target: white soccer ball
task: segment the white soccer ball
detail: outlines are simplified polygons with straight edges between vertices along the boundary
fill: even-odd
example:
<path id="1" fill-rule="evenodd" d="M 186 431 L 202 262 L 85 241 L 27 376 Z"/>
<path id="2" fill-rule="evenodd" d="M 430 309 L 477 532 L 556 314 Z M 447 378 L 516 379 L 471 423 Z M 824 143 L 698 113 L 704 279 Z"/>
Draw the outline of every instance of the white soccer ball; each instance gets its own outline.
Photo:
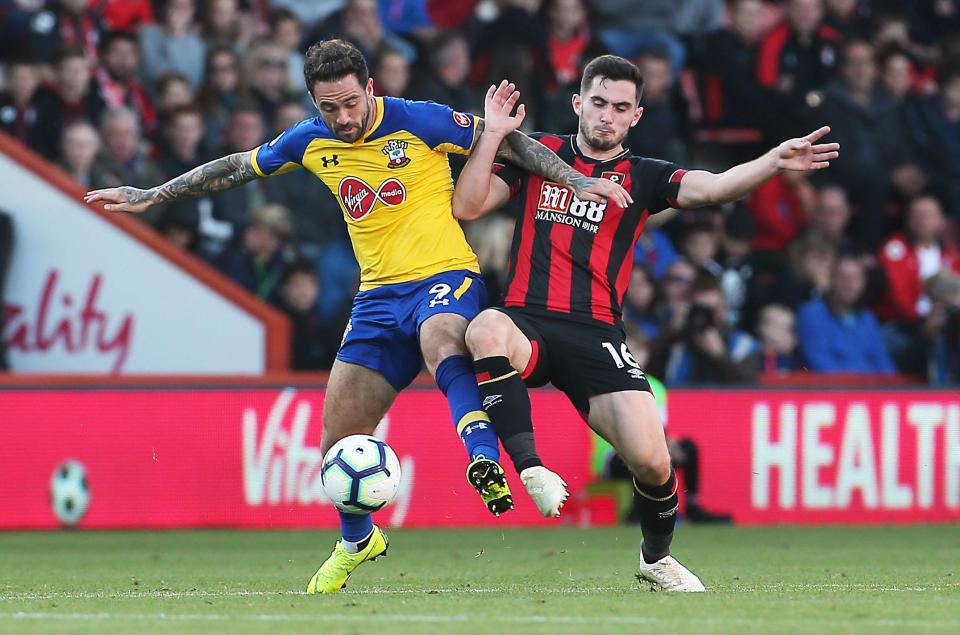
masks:
<path id="1" fill-rule="evenodd" d="M 84 516 L 89 506 L 91 496 L 86 474 L 86 468 L 76 460 L 66 460 L 56 468 L 51 477 L 50 484 L 51 503 L 53 512 L 56 517 L 62 524 L 70 526 L 76 525 Z"/>
<path id="2" fill-rule="evenodd" d="M 323 461 L 321 476 L 325 492 L 337 508 L 345 512 L 357 514 L 368 514 L 383 508 L 396 497 L 401 481 L 400 463 L 394 451 L 384 442 L 372 436 L 364 435 L 352 435 L 342 439 L 329 450 Z"/>

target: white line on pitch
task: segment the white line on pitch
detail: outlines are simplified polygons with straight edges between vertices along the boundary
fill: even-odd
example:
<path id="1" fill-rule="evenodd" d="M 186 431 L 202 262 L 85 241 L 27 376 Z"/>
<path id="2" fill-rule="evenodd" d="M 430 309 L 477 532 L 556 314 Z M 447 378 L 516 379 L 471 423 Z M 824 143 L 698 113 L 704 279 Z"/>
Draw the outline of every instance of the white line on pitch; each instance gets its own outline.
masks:
<path id="1" fill-rule="evenodd" d="M 331 622 L 362 621 L 366 622 L 457 623 L 469 622 L 477 617 L 470 615 L 389 614 L 323 613 L 312 615 L 267 614 L 233 615 L 212 613 L 190 614 L 164 613 L 107 613 L 10 612 L 0 614 L 0 620 L 143 621 L 245 621 L 268 622 Z M 738 618 L 703 618 L 674 616 L 667 618 L 647 616 L 573 616 L 551 615 L 503 616 L 484 616 L 484 620 L 494 622 L 524 624 L 674 624 L 683 623 L 727 625 L 731 624 L 764 626 L 812 623 L 817 620 L 801 620 L 791 619 L 777 620 Z M 872 626 L 904 626 L 934 628 L 951 628 L 960 627 L 960 620 L 868 619 L 859 620 L 831 620 L 831 625 Z"/>

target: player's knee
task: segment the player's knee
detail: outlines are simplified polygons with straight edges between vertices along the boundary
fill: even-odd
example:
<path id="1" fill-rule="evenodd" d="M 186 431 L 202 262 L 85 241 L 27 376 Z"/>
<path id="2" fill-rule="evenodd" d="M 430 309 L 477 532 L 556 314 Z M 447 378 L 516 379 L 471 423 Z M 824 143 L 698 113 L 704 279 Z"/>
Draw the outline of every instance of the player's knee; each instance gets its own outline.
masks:
<path id="1" fill-rule="evenodd" d="M 492 310 L 485 310 L 475 317 L 468 326 L 465 337 L 467 346 L 474 358 L 479 358 L 497 355 L 508 355 L 508 344 L 510 319 L 498 311 Z"/>
<path id="2" fill-rule="evenodd" d="M 652 485 L 660 485 L 668 480 L 671 468 L 671 462 L 668 450 L 664 447 L 657 450 L 650 450 L 638 453 L 630 462 L 631 469 L 641 483 Z"/>

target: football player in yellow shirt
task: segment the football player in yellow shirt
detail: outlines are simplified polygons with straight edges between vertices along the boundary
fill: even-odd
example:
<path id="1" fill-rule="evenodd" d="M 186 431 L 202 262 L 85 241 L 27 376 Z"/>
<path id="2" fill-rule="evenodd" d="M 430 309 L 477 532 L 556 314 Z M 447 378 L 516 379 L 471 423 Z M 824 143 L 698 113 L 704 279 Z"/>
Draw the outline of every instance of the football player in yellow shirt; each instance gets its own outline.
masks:
<path id="1" fill-rule="evenodd" d="M 313 44 L 305 55 L 305 85 L 321 115 L 296 124 L 267 144 L 209 162 L 148 191 L 126 186 L 88 192 L 86 202 L 104 201 L 107 211 L 141 212 L 154 204 L 229 189 L 259 178 L 305 168 L 322 180 L 339 200 L 361 271 L 361 281 L 343 343 L 332 368 L 323 407 L 322 453 L 346 435 L 372 433 L 400 391 L 409 384 L 424 364 L 448 399 L 454 422 L 471 458 L 466 476 L 495 515 L 512 508 L 512 500 L 499 459 L 498 441 L 482 405 L 464 335 L 468 322 L 486 307 L 487 299 L 476 258 L 451 210 L 453 186 L 446 153 L 469 154 L 484 130 L 484 120 L 439 104 L 375 96 L 365 61 L 356 47 L 338 39 Z M 308 584 L 308 593 L 336 593 L 358 565 L 385 553 L 388 540 L 369 515 L 341 514 L 342 539 Z M 504 137 L 500 157 L 571 188 L 587 201 L 609 198 L 624 207 L 630 202 L 628 193 L 612 181 L 590 178 L 575 171 L 542 145 L 515 131 Z M 500 89 L 510 96 L 514 87 L 503 84 Z"/>

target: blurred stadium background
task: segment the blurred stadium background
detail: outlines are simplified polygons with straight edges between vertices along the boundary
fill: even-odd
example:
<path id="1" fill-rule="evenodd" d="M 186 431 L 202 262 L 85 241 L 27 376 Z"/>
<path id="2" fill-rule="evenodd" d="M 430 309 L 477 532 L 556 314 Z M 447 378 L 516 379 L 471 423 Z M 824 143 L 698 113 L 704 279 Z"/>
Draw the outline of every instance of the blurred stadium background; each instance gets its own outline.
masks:
<path id="1" fill-rule="evenodd" d="M 960 629 L 956 579 L 943 577 L 960 563 L 955 535 L 960 506 L 960 3 L 954 0 L 170 0 L 1 0 L 0 5 L 0 306 L 0 531 L 55 529 L 63 523 L 51 501 L 51 482 L 65 460 L 81 463 L 89 500 L 75 525 L 83 529 L 330 529 L 337 521 L 319 486 L 319 429 L 325 377 L 346 323 L 358 275 L 338 204 L 320 182 L 303 170 L 126 218 L 81 203 L 86 189 L 128 184 L 147 188 L 221 154 L 250 149 L 314 112 L 302 84 L 302 51 L 314 40 L 337 36 L 356 42 L 366 56 L 379 94 L 437 101 L 480 114 L 485 86 L 506 76 L 523 91 L 529 131 L 576 132 L 570 101 L 584 64 L 606 51 L 635 59 L 645 75 L 644 115 L 627 142 L 634 152 L 716 172 L 825 123 L 842 146 L 841 160 L 811 178 L 779 177 L 736 205 L 680 213 L 650 226 L 638 242 L 625 316 L 635 358 L 666 386 L 660 401 L 688 491 L 687 522 L 733 520 L 734 528 L 681 529 L 676 547 L 714 588 L 757 601 L 716 619 L 747 630 L 797 632 L 813 626 L 790 613 L 760 617 L 763 583 L 779 594 L 820 597 L 841 589 L 866 602 L 863 619 L 830 617 L 840 631 Z M 492 549 L 504 527 L 548 527 L 521 493 L 516 510 L 498 521 L 488 516 L 462 477 L 463 457 L 440 395 L 426 377 L 400 398 L 377 432 L 398 451 L 407 476 L 401 498 L 385 515 L 387 527 L 430 530 L 463 575 L 495 575 L 456 561 Z M 69 632 L 50 601 L 63 600 L 77 632 L 125 631 L 131 622 L 85 622 L 83 615 L 125 597 L 137 556 L 118 559 L 123 585 L 82 555 L 101 553 L 93 534 L 8 533 L 0 541 L 18 560 L 0 584 L 0 631 Z M 571 485 L 573 496 L 543 546 L 520 531 L 516 548 L 566 549 L 615 536 L 624 559 L 636 557 L 631 532 L 573 530 L 630 521 L 630 492 L 605 447 L 593 438 L 559 392 L 535 391 L 534 412 L 543 456 Z M 156 553 L 195 554 L 206 536 L 224 536 L 235 577 L 263 595 L 299 588 L 313 570 L 304 561 L 284 579 L 250 577 L 270 559 L 250 556 L 260 545 L 285 564 L 283 535 L 305 552 L 305 534 L 185 534 L 180 542 L 142 533 Z M 615 584 L 548 568 L 545 594 L 570 588 L 620 597 L 607 612 L 625 619 L 592 622 L 586 607 L 569 621 L 505 621 L 526 632 L 670 624 L 669 614 L 643 621 L 625 569 Z M 493 297 L 501 290 L 515 208 L 466 226 Z M 170 608 L 159 601 L 209 584 L 225 589 L 214 571 L 181 569 L 182 579 L 153 572 L 146 617 Z M 734 553 L 767 540 L 766 569 L 743 589 L 730 580 L 751 575 L 710 551 L 715 544 Z M 799 569 L 807 558 L 839 558 L 859 582 Z M 895 559 L 884 569 L 885 545 L 918 553 L 920 563 L 905 579 Z M 497 585 L 536 602 L 537 587 L 519 573 Z M 62 595 L 45 577 L 69 575 L 73 564 L 91 572 Z M 425 576 L 410 589 L 464 591 L 466 582 Z M 727 349 L 719 359 L 699 348 L 706 330 L 718 330 Z M 416 633 L 462 621 L 449 618 L 397 621 Z M 903 529 L 859 525 L 938 523 L 922 541 Z M 775 540 L 784 523 L 801 526 L 782 531 L 809 550 L 789 555 Z M 900 580 L 907 589 L 892 604 L 870 603 Z M 714 315 L 692 310 L 712 293 L 723 295 Z M 358 620 L 344 617 L 347 632 L 368 632 Z M 206 610 L 195 594 L 186 614 Z M 58 569 L 49 554 L 68 554 Z"/>

